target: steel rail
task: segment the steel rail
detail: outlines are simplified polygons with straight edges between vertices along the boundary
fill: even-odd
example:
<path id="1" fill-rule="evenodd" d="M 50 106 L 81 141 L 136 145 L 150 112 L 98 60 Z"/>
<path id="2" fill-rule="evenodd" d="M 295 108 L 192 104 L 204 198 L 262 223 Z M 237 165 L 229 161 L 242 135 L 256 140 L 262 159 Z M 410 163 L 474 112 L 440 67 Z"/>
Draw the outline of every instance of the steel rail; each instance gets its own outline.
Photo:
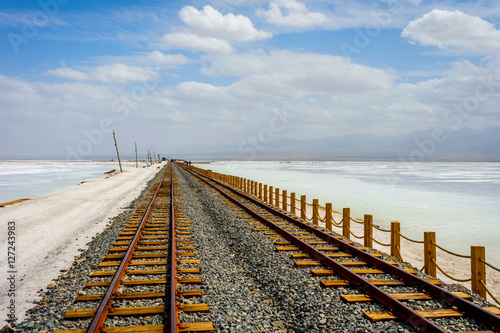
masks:
<path id="1" fill-rule="evenodd" d="M 426 291 L 433 297 L 441 300 L 469 316 L 497 329 L 500 330 L 500 316 L 485 310 L 480 307 L 418 277 L 369 254 L 332 236 L 264 204 L 259 201 L 216 180 L 210 179 L 214 182 L 260 207 L 304 229 L 350 253 L 362 259 L 366 262 L 415 286 Z M 332 269 L 367 292 L 381 303 L 385 305 L 393 312 L 425 332 L 447 332 L 431 321 L 417 313 L 379 288 L 325 255 L 273 223 L 269 221 L 216 187 L 204 180 L 207 184 L 216 189 L 225 197 L 242 208 L 252 216 L 276 230 L 279 234 L 287 238 L 297 246 L 305 251 L 321 263 Z M 199 172 L 187 168 L 191 172 L 203 177 Z"/>
<path id="2" fill-rule="evenodd" d="M 177 286 L 177 271 L 176 248 L 175 221 L 175 207 L 174 190 L 173 173 L 172 162 L 170 165 L 170 179 L 171 185 L 170 189 L 171 193 L 170 198 L 170 243 L 170 283 L 169 322 L 170 332 L 174 333 L 178 332 L 178 316 L 176 288 Z"/>
<path id="3" fill-rule="evenodd" d="M 116 294 L 123 277 L 132 257 L 132 255 L 137 245 L 143 229 L 158 195 L 160 189 L 166 176 L 166 172 L 165 172 L 144 215 L 136 233 L 130 244 L 124 257 L 112 279 L 111 283 L 98 308 L 94 317 L 93 318 L 89 327 L 86 331 L 86 333 L 94 333 L 101 332 L 102 327 L 111 307 L 112 300 Z"/>

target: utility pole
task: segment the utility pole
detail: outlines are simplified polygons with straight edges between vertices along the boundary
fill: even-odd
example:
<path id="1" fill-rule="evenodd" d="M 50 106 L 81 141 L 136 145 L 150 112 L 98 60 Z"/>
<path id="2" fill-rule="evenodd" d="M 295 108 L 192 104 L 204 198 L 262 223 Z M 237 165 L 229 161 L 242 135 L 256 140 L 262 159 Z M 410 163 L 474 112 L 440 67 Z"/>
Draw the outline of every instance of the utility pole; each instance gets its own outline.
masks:
<path id="1" fill-rule="evenodd" d="M 135 147 L 136 161 L 136 168 L 138 168 L 138 164 L 137 149 L 137 145 L 135 141 Z"/>
<path id="2" fill-rule="evenodd" d="M 121 164 L 121 162 L 120 158 L 117 144 L 116 139 L 115 132 L 113 129 L 113 137 L 116 149 L 118 159 L 120 168 L 120 172 L 123 172 Z"/>

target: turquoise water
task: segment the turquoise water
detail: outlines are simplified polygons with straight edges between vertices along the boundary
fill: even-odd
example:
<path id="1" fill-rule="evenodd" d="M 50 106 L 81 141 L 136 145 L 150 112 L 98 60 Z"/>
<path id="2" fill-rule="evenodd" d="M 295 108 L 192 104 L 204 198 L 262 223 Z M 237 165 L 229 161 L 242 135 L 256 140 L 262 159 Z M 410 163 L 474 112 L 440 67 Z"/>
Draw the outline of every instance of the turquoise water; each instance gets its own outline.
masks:
<path id="1" fill-rule="evenodd" d="M 351 216 L 361 218 L 366 214 L 372 214 L 375 223 L 389 229 L 391 221 L 400 221 L 403 234 L 414 239 L 422 240 L 424 231 L 436 231 L 437 243 L 450 250 L 469 255 L 471 245 L 486 246 L 486 260 L 500 266 L 500 163 L 465 163 L 455 162 L 417 163 L 407 164 L 395 162 L 217 162 L 207 165 L 201 164 L 197 166 L 218 172 L 240 176 L 295 193 L 297 197 L 305 194 L 309 203 L 314 199 L 319 199 L 321 205 L 331 201 L 334 210 L 341 211 L 343 207 L 351 207 Z"/>
<path id="2" fill-rule="evenodd" d="M 83 181 L 94 179 L 101 179 L 105 177 L 104 172 L 114 169 L 120 170 L 117 162 L 91 162 L 43 161 L 0 161 L 0 202 L 6 202 L 24 198 L 32 198 L 68 187 L 77 185 Z M 132 166 L 132 164 L 121 164 L 124 169 Z"/>

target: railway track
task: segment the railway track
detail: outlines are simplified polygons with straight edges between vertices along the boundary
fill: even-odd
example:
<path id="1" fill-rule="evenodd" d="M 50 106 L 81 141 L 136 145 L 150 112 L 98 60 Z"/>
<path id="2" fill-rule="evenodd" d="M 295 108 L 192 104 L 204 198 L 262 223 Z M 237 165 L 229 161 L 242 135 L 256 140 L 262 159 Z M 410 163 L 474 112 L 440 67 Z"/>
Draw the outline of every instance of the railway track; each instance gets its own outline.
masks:
<path id="1" fill-rule="evenodd" d="M 208 312 L 210 308 L 205 304 L 182 304 L 181 299 L 201 296 L 201 292 L 192 288 L 179 290 L 178 285 L 200 285 L 202 281 L 199 276 L 200 271 L 196 266 L 200 261 L 196 259 L 190 232 L 191 221 L 185 219 L 176 179 L 171 163 L 161 171 L 165 173 L 161 180 L 152 189 L 102 261 L 90 275 L 90 281 L 85 286 L 85 292 L 74 300 L 76 309 L 65 312 L 64 319 L 74 321 L 76 329 L 54 331 L 55 333 L 134 332 L 208 332 L 213 330 L 212 322 L 179 323 L 179 312 L 189 313 Z"/>
<path id="2" fill-rule="evenodd" d="M 364 316 L 372 321 L 393 320 L 404 320 L 420 332 L 449 332 L 446 328 L 448 319 L 458 317 L 474 322 L 482 322 L 482 332 L 500 332 L 500 311 L 496 308 L 482 308 L 474 303 L 471 297 L 466 294 L 457 292 L 452 293 L 441 287 L 438 281 L 419 277 L 416 271 L 406 268 L 400 268 L 396 262 L 381 259 L 376 253 L 369 253 L 369 249 L 359 247 L 326 229 L 305 222 L 290 214 L 265 203 L 217 180 L 209 179 L 193 168 L 184 167 L 185 170 L 225 198 L 232 209 L 241 219 L 248 219 L 255 232 L 263 232 L 271 237 L 275 242 L 277 251 L 289 251 L 297 268 L 316 268 L 310 271 L 315 276 L 325 277 L 320 282 L 324 288 L 349 287 L 357 287 L 362 293 L 341 296 L 346 303 L 378 302 L 384 306 L 387 311 L 365 312 Z M 404 288 L 405 292 L 394 293 L 390 291 L 395 287 Z M 428 309 L 417 309 L 419 304 L 425 303 Z"/>

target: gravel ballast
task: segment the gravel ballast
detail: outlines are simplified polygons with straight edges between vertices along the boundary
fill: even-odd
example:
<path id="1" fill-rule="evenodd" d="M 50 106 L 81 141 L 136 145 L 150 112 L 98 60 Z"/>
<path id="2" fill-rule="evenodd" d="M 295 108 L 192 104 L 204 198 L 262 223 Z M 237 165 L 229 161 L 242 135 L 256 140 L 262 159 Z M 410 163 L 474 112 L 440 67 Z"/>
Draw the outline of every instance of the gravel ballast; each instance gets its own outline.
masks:
<path id="1" fill-rule="evenodd" d="M 289 252 L 276 252 L 273 240 L 263 233 L 251 231 L 255 226 L 248 224 L 250 220 L 238 218 L 222 199 L 185 172 L 180 167 L 175 167 L 186 219 L 192 221 L 190 225 L 195 255 L 202 263 L 183 266 L 201 269 L 202 284 L 197 286 L 179 285 L 179 289 L 199 289 L 203 293 L 201 298 L 180 299 L 181 304 L 206 303 L 210 309 L 210 313 L 188 314 L 179 312 L 180 322 L 212 322 L 216 332 L 274 332 L 278 333 L 309 332 L 415 332 L 416 329 L 404 322 L 393 321 L 372 323 L 362 315 L 367 311 L 388 311 L 385 307 L 376 303 L 346 304 L 340 299 L 340 295 L 364 293 L 357 288 L 347 287 L 323 289 L 319 281 L 325 278 L 311 276 L 310 269 L 296 269 Z M 73 301 L 89 280 L 88 275 L 112 245 L 132 214 L 156 179 L 148 183 L 148 188 L 121 214 L 113 219 L 111 226 L 93 239 L 89 246 L 76 260 L 83 260 L 67 270 L 55 281 L 51 289 L 42 292 L 28 319 L 14 325 L 16 332 L 37 332 L 43 330 L 82 328 L 86 322 L 66 321 L 61 318 L 67 310 L 74 307 Z M 463 331 L 486 330 L 487 328 L 459 318 L 439 321 L 451 331 Z M 439 308 L 439 303 L 408 301 L 407 305 L 412 307 Z M 403 292 L 412 288 L 406 287 L 383 287 L 391 292 Z M 128 324 L 159 324 L 157 315 L 153 322 L 134 321 Z M 456 291 L 458 287 L 451 285 L 445 289 Z M 488 305 L 475 296 L 481 306 Z M 343 279 L 339 276 L 331 276 L 327 279 Z M 369 278 L 384 278 L 381 274 Z"/>
<path id="2" fill-rule="evenodd" d="M 362 311 L 383 311 L 382 307 L 375 305 L 360 305 L 348 306 L 337 297 L 343 293 L 343 289 L 321 289 L 318 278 L 311 277 L 309 269 L 295 269 L 289 254 L 276 252 L 273 241 L 262 233 L 252 231 L 252 226 L 248 224 L 248 220 L 239 219 L 221 200 L 191 177 L 185 177 L 184 171 L 179 171 L 177 175 L 185 208 L 186 217 L 193 221 L 192 232 L 196 247 L 196 252 L 201 262 L 203 284 L 200 288 L 204 296 L 200 302 L 209 304 L 212 313 L 198 316 L 201 321 L 213 321 L 216 331 L 223 332 L 410 332 L 410 327 L 385 323 L 373 324 L 363 318 Z"/>
<path id="3" fill-rule="evenodd" d="M 364 294 L 359 289 L 351 287 L 333 289 L 323 289 L 318 281 L 326 278 L 313 277 L 308 269 L 295 269 L 289 252 L 276 252 L 273 240 L 261 232 L 253 232 L 254 225 L 249 225 L 249 220 L 238 218 L 221 199 L 178 167 L 176 172 L 185 208 L 186 218 L 192 220 L 192 234 L 195 242 L 197 256 L 201 261 L 200 267 L 203 283 L 200 287 L 204 297 L 194 302 L 208 304 L 211 310 L 209 314 L 194 316 L 185 316 L 186 321 L 213 321 L 216 332 L 415 332 L 415 328 L 403 322 L 392 321 L 373 323 L 362 316 L 364 311 L 388 311 L 384 306 L 374 303 L 347 305 L 338 296 L 348 294 Z M 449 331 L 467 331 L 488 329 L 460 318 L 439 320 Z M 422 303 L 411 301 L 405 304 L 415 308 L 432 306 L 439 309 L 439 304 Z M 391 292 L 404 292 L 409 287 L 383 287 Z M 460 287 L 452 286 L 444 286 L 451 291 L 467 291 Z M 483 306 L 488 305 L 479 298 L 474 298 Z M 338 275 L 326 279 L 344 279 Z M 383 276 L 372 276 L 379 279 Z"/>

